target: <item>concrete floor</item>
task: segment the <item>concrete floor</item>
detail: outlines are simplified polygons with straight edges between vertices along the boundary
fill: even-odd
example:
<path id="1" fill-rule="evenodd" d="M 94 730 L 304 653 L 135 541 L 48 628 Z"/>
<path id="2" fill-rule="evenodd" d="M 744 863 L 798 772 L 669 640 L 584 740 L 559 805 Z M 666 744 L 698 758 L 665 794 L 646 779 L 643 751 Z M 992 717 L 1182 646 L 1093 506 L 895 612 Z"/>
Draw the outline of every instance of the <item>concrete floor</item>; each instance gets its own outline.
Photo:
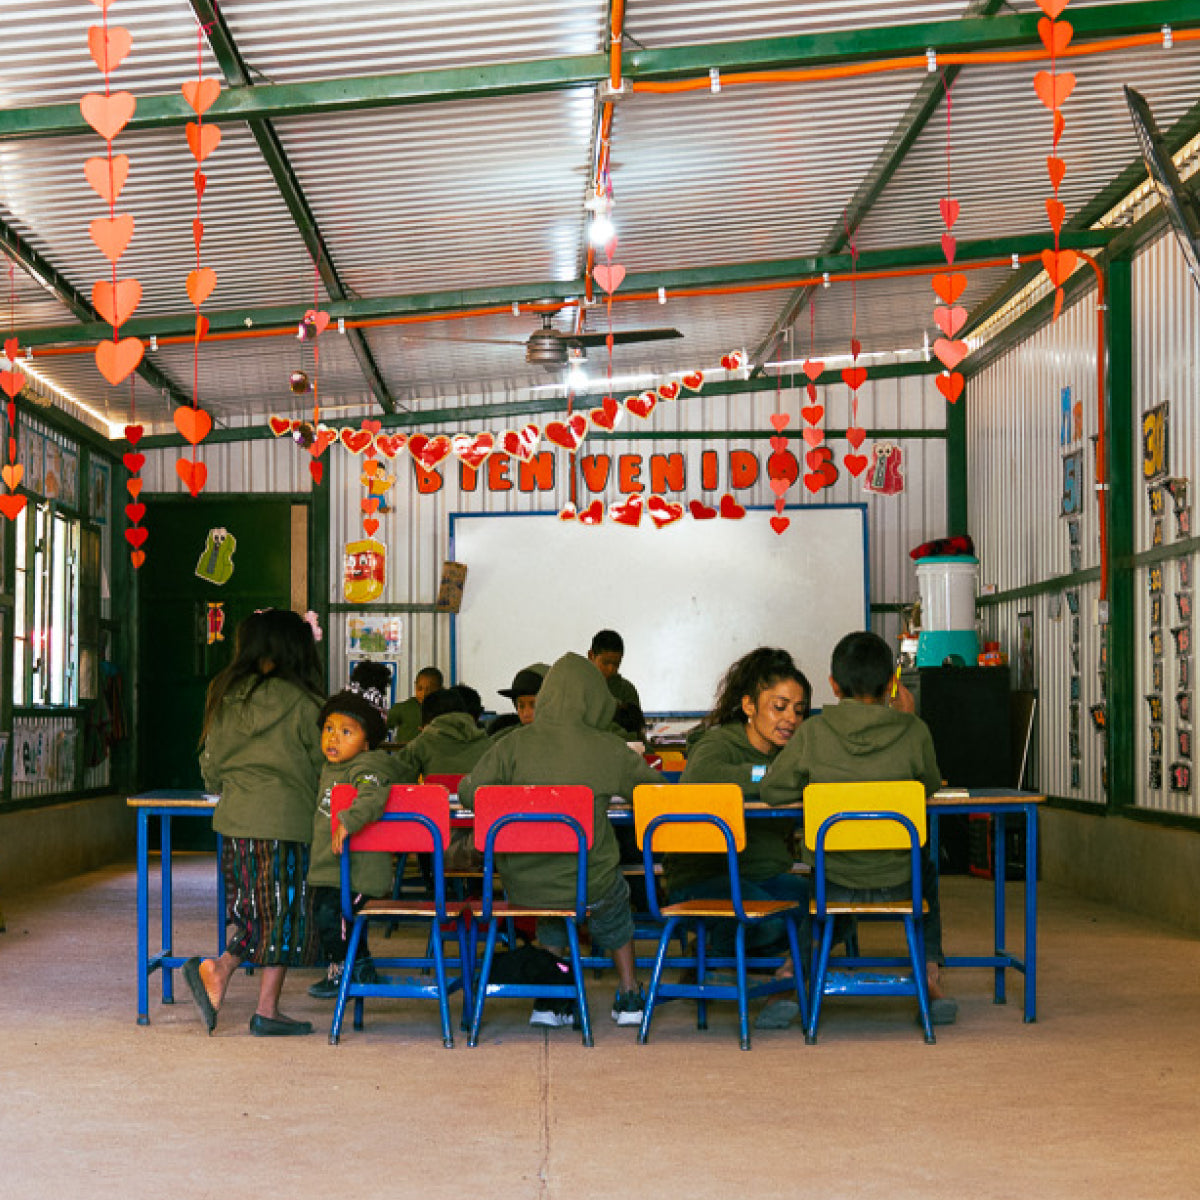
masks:
<path id="1" fill-rule="evenodd" d="M 609 980 L 593 983 L 597 1046 L 587 1051 L 572 1031 L 530 1029 L 527 1002 L 494 1002 L 478 1049 L 441 1047 L 432 1004 L 393 1001 L 368 1006 L 366 1030 L 331 1048 L 325 1036 L 330 1008 L 304 994 L 314 972 L 289 975 L 284 1010 L 321 1023 L 311 1038 L 273 1041 L 248 1036 L 254 984 L 235 980 L 214 1036 L 207 1038 L 190 1001 L 163 1007 L 151 982 L 151 1026 L 136 1026 L 132 865 L 98 871 L 29 895 L 3 898 L 9 931 L 0 936 L 0 1195 L 6 1200 L 274 1195 L 301 1200 L 352 1197 L 606 1198 L 852 1197 L 874 1200 L 948 1196 L 1147 1200 L 1200 1195 L 1200 940 L 1042 886 L 1040 1020 L 1023 1025 L 1018 979 L 1006 1007 L 992 1005 L 988 971 L 958 971 L 949 976 L 961 1021 L 925 1047 L 905 1001 L 828 1001 L 820 1045 L 806 1048 L 798 1030 L 756 1034 L 751 1053 L 738 1050 L 733 1007 L 717 1007 L 704 1034 L 692 1027 L 694 1009 L 676 1003 L 660 1011 L 648 1046 L 608 1021 Z M 212 946 L 213 863 L 204 855 L 177 859 L 177 947 Z M 948 949 L 967 953 L 990 937 L 989 885 L 956 876 L 943 882 Z"/>

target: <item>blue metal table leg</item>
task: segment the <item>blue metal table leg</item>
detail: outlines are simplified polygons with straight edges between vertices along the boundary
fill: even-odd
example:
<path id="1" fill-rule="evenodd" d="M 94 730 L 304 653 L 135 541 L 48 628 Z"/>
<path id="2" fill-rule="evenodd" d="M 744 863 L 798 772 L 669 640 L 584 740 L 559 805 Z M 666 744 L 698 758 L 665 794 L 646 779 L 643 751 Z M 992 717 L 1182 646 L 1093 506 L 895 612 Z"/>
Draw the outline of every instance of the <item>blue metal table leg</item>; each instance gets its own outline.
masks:
<path id="1" fill-rule="evenodd" d="M 1025 884 L 1025 980 L 1024 984 L 1025 998 L 1024 1019 L 1027 1024 L 1036 1021 L 1037 947 L 1037 841 L 1038 809 L 1035 804 L 1025 805 L 1026 843 Z"/>
<path id="2" fill-rule="evenodd" d="M 171 842 L 171 816 L 165 812 L 160 818 L 161 840 L 160 870 L 161 882 L 162 961 L 160 968 L 162 979 L 162 1003 L 173 1004 L 173 973 L 166 960 L 172 955 L 173 925 L 172 897 L 173 893 Z"/>
<path id="3" fill-rule="evenodd" d="M 139 809 L 137 816 L 137 997 L 138 1002 L 137 1021 L 138 1025 L 148 1025 L 148 978 L 149 974 L 148 953 L 148 815 L 145 809 Z"/>
<path id="4" fill-rule="evenodd" d="M 1003 813 L 995 813 L 992 818 L 994 822 L 993 865 L 995 891 L 994 906 L 995 941 L 994 952 L 999 960 L 995 968 L 995 979 L 994 1002 L 998 1004 L 1006 1003 L 1006 962 L 1002 960 L 1006 954 L 1006 836 L 1005 817 Z"/>

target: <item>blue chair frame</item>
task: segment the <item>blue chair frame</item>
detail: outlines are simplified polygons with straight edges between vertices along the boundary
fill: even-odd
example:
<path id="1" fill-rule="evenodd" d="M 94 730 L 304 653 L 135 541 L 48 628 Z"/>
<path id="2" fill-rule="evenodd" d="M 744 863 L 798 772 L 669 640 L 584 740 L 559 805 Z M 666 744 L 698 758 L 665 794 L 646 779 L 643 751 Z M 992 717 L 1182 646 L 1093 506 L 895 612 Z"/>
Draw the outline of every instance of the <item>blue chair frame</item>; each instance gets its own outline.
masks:
<path id="1" fill-rule="evenodd" d="M 652 918 L 663 924 L 637 1042 L 646 1044 L 656 1004 L 665 999 L 684 998 L 697 1000 L 697 1029 L 707 1029 L 707 1001 L 735 999 L 738 1005 L 740 1046 L 744 1051 L 751 1048 L 748 1005 L 749 999 L 795 990 L 802 1025 L 808 1025 L 808 1002 L 803 978 L 804 958 L 800 952 L 797 922 L 800 904 L 781 901 L 752 901 L 748 912 L 742 897 L 735 835 L 727 822 L 713 813 L 662 813 L 649 820 L 644 833 L 642 850 L 647 872 L 652 870 L 654 832 L 665 824 L 705 824 L 716 828 L 725 840 L 730 886 L 730 900 L 697 900 L 661 907 L 653 891 L 649 891 Z M 747 967 L 753 965 L 773 965 L 775 961 L 747 957 L 745 945 L 746 929 L 770 917 L 784 918 L 795 975 L 792 979 L 776 978 L 751 986 L 747 982 Z M 707 921 L 711 919 L 734 919 L 737 923 L 734 960 L 706 955 Z M 693 926 L 697 942 L 695 955 L 667 956 L 672 937 L 684 937 L 686 926 Z M 697 983 L 662 982 L 663 969 L 667 966 L 696 969 Z M 709 968 L 735 966 L 736 984 L 716 984 L 704 982 Z"/>
<path id="2" fill-rule="evenodd" d="M 438 1001 L 444 1047 L 453 1048 L 448 995 L 461 988 L 463 995 L 463 1029 L 472 1004 L 472 957 L 468 948 L 467 930 L 462 913 L 452 914 L 445 903 L 442 833 L 433 819 L 424 813 L 388 810 L 367 830 L 393 824 L 424 829 L 432 846 L 420 848 L 432 853 L 433 900 L 379 899 L 366 901 L 356 914 L 353 909 L 350 853 L 341 853 L 340 890 L 343 917 L 352 927 L 328 1041 L 335 1046 L 339 1041 L 347 1001 L 354 1000 L 353 1029 L 362 1030 L 365 998 L 432 998 Z M 370 921 L 393 922 L 399 919 L 429 921 L 431 933 L 424 955 L 375 957 L 374 966 L 385 971 L 417 968 L 426 974 L 432 969 L 433 980 L 385 977 L 371 984 L 354 981 L 352 968 L 364 933 Z M 459 948 L 458 959 L 446 959 L 441 936 L 433 936 L 450 924 L 456 929 Z M 446 974 L 447 965 L 459 967 L 459 974 L 451 979 Z M 353 851 L 355 834 L 347 842 L 348 849 Z M 393 795 L 404 790 L 396 786 Z"/>
<path id="3" fill-rule="evenodd" d="M 479 906 L 479 920 L 487 925 L 483 957 L 475 983 L 473 1013 L 467 1045 L 476 1046 L 486 998 L 490 996 L 569 999 L 575 1000 L 582 1031 L 583 1045 L 590 1047 L 594 1044 L 585 988 L 578 927 L 587 920 L 587 879 L 588 833 L 575 818 L 564 813 L 542 812 L 515 812 L 499 816 L 488 830 L 484 848 L 483 893 Z M 523 984 L 496 984 L 489 982 L 500 921 L 508 922 L 512 917 L 540 911 L 534 906 L 511 905 L 494 899 L 495 846 L 499 833 L 513 825 L 540 826 L 564 826 L 574 834 L 577 844 L 576 894 L 574 914 L 564 918 L 568 939 L 574 981 L 573 985 Z M 503 852 L 523 853 L 528 851 L 507 849 Z"/>
<path id="4" fill-rule="evenodd" d="M 834 994 L 916 996 L 926 1044 L 935 1044 L 930 1015 L 922 926 L 923 906 L 921 879 L 921 835 L 911 820 L 903 814 L 892 810 L 852 811 L 834 813 L 823 821 L 816 834 L 814 853 L 814 892 L 811 907 L 816 945 L 811 980 L 811 997 L 806 1028 L 806 1044 L 815 1044 L 823 995 Z M 830 987 L 829 965 L 836 914 L 827 911 L 826 882 L 826 840 L 831 829 L 842 821 L 888 820 L 902 826 L 910 839 L 911 901 L 909 909 L 902 913 L 873 913 L 856 908 L 854 915 L 860 920 L 899 920 L 903 921 L 908 958 L 848 956 L 837 960 L 839 971 L 837 986 Z M 894 968 L 911 966 L 913 981 L 888 973 L 868 974 L 856 973 L 854 968 Z"/>

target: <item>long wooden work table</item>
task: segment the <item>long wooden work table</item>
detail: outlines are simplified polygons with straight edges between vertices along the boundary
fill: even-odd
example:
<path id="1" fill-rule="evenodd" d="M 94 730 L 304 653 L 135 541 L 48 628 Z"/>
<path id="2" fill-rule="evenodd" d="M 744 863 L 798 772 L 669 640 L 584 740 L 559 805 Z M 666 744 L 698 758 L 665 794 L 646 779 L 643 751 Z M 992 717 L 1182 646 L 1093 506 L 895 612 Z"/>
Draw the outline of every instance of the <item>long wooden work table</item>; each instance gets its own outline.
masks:
<path id="1" fill-rule="evenodd" d="M 938 817 L 944 814 L 985 814 L 995 822 L 993 887 L 994 931 L 992 954 L 946 956 L 947 968 L 981 967 L 994 969 L 994 1002 L 1006 1003 L 1006 971 L 1013 970 L 1024 974 L 1024 1022 L 1036 1021 L 1038 809 L 1044 795 L 1003 789 L 972 789 L 931 796 L 928 801 L 929 841 L 937 862 Z M 137 1024 L 149 1024 L 149 978 L 156 969 L 162 976 L 162 1003 L 174 1003 L 173 974 L 190 955 L 175 953 L 173 938 L 171 823 L 177 817 L 210 820 L 218 798 L 198 791 L 159 789 L 130 797 L 127 802 L 137 813 Z M 1022 953 L 1018 956 L 1007 948 L 1005 818 L 1024 814 L 1025 864 Z M 161 941 L 158 951 L 149 949 L 150 868 L 149 823 L 152 817 L 160 820 L 160 860 L 159 865 Z M 226 944 L 224 883 L 219 864 L 220 839 L 218 834 L 216 918 L 217 922 L 216 954 L 222 953 Z M 800 807 L 777 808 L 748 804 L 746 818 L 800 817 Z M 613 807 L 608 814 L 614 825 L 633 824 L 629 806 Z"/>

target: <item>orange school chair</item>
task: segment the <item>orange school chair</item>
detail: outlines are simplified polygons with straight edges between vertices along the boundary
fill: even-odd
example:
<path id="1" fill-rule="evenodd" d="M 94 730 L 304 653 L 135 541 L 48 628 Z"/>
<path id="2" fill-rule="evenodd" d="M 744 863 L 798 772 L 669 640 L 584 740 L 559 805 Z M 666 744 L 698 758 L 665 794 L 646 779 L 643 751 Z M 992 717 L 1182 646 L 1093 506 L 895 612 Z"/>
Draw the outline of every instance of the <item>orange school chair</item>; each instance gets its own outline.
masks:
<path id="1" fill-rule="evenodd" d="M 449 798 L 445 788 L 429 785 L 392 786 L 383 817 L 347 839 L 347 850 L 430 854 L 433 899 L 388 898 L 367 900 L 357 912 L 353 912 L 349 852 L 341 856 L 341 888 L 343 917 L 351 927 L 346 962 L 353 965 L 368 923 L 406 918 L 430 922 L 430 934 L 425 955 L 374 959 L 377 970 L 413 969 L 434 973 L 432 982 L 383 976 L 373 983 L 356 982 L 352 968 L 343 970 L 329 1038 L 331 1044 L 338 1044 L 347 1000 L 354 1000 L 353 1028 L 362 1030 L 364 999 L 380 997 L 421 997 L 438 999 L 444 1046 L 453 1047 L 448 1001 L 450 993 L 461 988 L 465 1015 L 471 1008 L 471 979 L 466 926 L 461 913 L 453 913 L 446 907 L 443 854 L 449 842 L 450 820 Z M 440 931 L 452 926 L 458 937 L 458 958 L 449 964 L 458 967 L 459 975 L 449 979 Z M 334 787 L 330 801 L 333 820 L 353 802 L 356 792 L 349 784 Z"/>
<path id="2" fill-rule="evenodd" d="M 933 1045 L 921 918 L 929 907 L 922 897 L 920 849 L 928 834 L 924 786 L 918 781 L 809 784 L 803 794 L 804 845 L 814 854 L 814 891 L 810 906 L 817 945 L 805 1042 L 814 1045 L 824 995 L 916 995 L 926 1042 Z M 890 901 L 827 900 L 826 870 L 828 852 L 908 849 L 911 855 L 911 892 L 905 899 Z M 902 921 L 908 950 L 907 957 L 839 957 L 836 972 L 830 973 L 829 964 L 835 917 L 848 914 L 860 921 Z"/>
<path id="3" fill-rule="evenodd" d="M 587 915 L 587 861 L 594 835 L 594 800 L 591 788 L 574 786 L 480 786 L 475 793 L 475 842 L 484 855 L 482 900 L 469 902 L 472 912 L 487 928 L 484 953 L 475 987 L 474 1007 L 468 1044 L 476 1046 L 486 998 L 492 995 L 575 1000 L 585 1046 L 593 1046 L 579 943 L 579 930 Z M 517 917 L 559 917 L 566 924 L 573 977 L 572 985 L 490 983 L 499 923 Z M 496 853 L 560 853 L 577 855 L 575 904 L 571 907 L 517 905 L 494 898 Z"/>
<path id="4" fill-rule="evenodd" d="M 795 990 L 802 1025 L 807 1022 L 807 1005 L 798 933 L 799 904 L 788 901 L 747 901 L 742 898 L 737 853 L 745 847 L 745 821 L 742 790 L 735 784 L 637 785 L 633 794 L 635 826 L 647 873 L 652 871 L 652 853 L 724 853 L 727 857 L 730 899 L 694 899 L 661 907 L 652 889 L 648 889 L 652 917 L 663 924 L 638 1040 L 641 1045 L 647 1040 L 655 1006 L 660 999 L 679 997 L 697 999 L 697 1028 L 707 1028 L 707 1002 L 711 999 L 737 999 L 741 1049 L 750 1049 L 748 1002 L 753 997 Z M 775 960 L 747 959 L 745 943 L 747 929 L 770 917 L 784 918 L 795 975 L 793 979 L 774 978 L 752 986 L 747 983 L 747 965 L 776 965 Z M 662 983 L 669 944 L 679 925 L 693 925 L 696 937 L 696 955 L 671 958 L 668 965 L 695 970 L 696 982 Z M 734 960 L 710 958 L 706 953 L 707 921 L 719 919 L 737 921 Z M 705 978 L 710 967 L 734 965 L 737 977 L 735 985 L 706 983 Z"/>

